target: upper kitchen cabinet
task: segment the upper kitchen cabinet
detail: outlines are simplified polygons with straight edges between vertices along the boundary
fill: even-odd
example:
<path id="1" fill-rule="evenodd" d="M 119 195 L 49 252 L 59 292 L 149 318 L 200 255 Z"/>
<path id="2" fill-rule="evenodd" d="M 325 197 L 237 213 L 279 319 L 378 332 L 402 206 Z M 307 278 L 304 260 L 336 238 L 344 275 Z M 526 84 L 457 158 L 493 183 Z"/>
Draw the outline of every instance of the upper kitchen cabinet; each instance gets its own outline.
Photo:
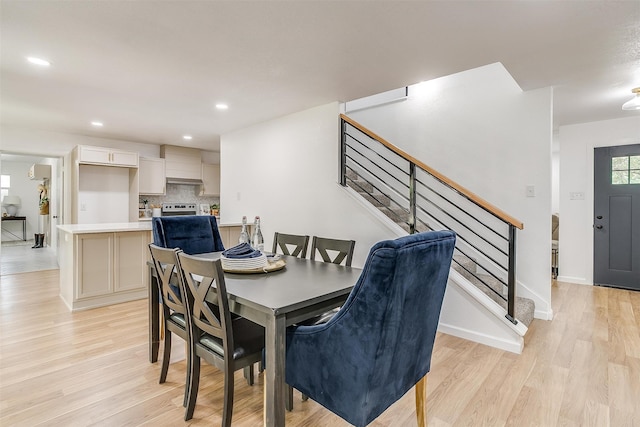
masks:
<path id="1" fill-rule="evenodd" d="M 216 164 L 210 164 L 202 163 L 202 181 L 203 181 L 201 193 L 202 196 L 220 196 L 220 165 Z"/>
<path id="2" fill-rule="evenodd" d="M 78 159 L 80 164 L 88 164 L 114 166 L 129 167 L 138 167 L 138 153 L 119 150 L 101 147 L 91 146 L 83 146 L 81 145 L 77 147 L 78 151 Z"/>
<path id="3" fill-rule="evenodd" d="M 65 156 L 64 165 L 65 180 L 64 191 L 64 212 L 65 224 L 90 224 L 138 222 L 139 178 L 138 153 L 128 153 L 120 150 L 101 147 L 78 145 L 69 153 Z"/>
<path id="4" fill-rule="evenodd" d="M 165 159 L 166 163 L 165 169 L 166 173 L 166 178 L 169 180 L 173 179 L 192 180 L 202 181 L 201 151 L 198 149 L 167 145 L 162 145 L 160 151 L 160 156 Z"/>
<path id="5" fill-rule="evenodd" d="M 166 188 L 165 163 L 165 159 L 161 158 L 149 158 L 139 157 L 139 193 L 142 195 L 162 195 L 166 194 Z"/>

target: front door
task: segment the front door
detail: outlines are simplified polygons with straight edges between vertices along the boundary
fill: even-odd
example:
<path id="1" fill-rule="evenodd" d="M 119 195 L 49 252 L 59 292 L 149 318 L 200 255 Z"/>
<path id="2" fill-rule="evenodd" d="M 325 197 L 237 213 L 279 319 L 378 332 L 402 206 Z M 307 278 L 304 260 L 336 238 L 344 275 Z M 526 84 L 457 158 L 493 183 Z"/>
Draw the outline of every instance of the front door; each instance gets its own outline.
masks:
<path id="1" fill-rule="evenodd" d="M 623 146 L 595 148 L 594 157 L 594 284 L 631 289 L 640 290 L 640 144 Z"/>

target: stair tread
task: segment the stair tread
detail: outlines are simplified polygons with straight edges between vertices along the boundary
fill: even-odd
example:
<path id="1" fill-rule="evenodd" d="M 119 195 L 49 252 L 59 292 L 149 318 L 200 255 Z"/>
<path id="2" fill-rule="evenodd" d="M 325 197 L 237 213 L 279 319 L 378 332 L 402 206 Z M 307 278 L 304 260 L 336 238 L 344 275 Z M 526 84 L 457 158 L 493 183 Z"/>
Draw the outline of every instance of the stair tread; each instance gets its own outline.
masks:
<path id="1" fill-rule="evenodd" d="M 527 326 L 529 326 L 534 317 L 535 309 L 535 304 L 533 300 L 523 297 L 516 296 L 515 301 L 515 318 Z M 506 309 L 507 305 L 506 301 L 490 290 L 475 277 L 468 272 L 462 269 L 460 266 L 453 263 L 453 268 L 457 271 L 466 279 L 497 303 Z M 504 295 L 500 288 L 505 287 L 502 283 L 493 277 L 485 274 L 477 274 L 481 279 L 502 295 Z"/>

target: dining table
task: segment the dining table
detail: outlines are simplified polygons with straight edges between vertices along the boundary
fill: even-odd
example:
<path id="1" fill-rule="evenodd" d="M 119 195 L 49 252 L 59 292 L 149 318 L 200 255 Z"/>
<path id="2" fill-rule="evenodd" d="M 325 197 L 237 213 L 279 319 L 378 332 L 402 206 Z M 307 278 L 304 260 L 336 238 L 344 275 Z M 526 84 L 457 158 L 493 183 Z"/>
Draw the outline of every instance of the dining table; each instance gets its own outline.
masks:
<path id="1" fill-rule="evenodd" d="M 343 304 L 360 276 L 362 269 L 287 256 L 282 256 L 286 267 L 276 271 L 249 274 L 225 272 L 225 282 L 229 299 L 230 311 L 263 326 L 265 330 L 265 352 L 266 364 L 264 372 L 264 426 L 285 426 L 285 409 L 292 409 L 291 395 L 286 392 L 285 380 L 286 332 L 287 327 L 328 311 Z M 157 361 L 160 338 L 159 301 L 159 287 L 153 263 L 149 263 L 149 360 L 153 363 Z M 215 260 L 220 258 L 221 251 L 195 255 L 203 258 Z M 215 302 L 215 292 L 210 292 L 207 299 L 211 298 L 210 302 Z"/>

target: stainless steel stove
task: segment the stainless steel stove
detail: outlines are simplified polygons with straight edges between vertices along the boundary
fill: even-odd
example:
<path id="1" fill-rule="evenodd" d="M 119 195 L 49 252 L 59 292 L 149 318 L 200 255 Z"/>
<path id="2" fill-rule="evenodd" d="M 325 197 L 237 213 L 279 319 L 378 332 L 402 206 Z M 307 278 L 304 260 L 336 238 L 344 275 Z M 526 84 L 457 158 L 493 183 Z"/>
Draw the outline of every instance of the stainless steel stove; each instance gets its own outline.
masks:
<path id="1" fill-rule="evenodd" d="M 162 203 L 162 216 L 192 215 L 196 215 L 197 211 L 196 204 L 194 203 Z"/>

